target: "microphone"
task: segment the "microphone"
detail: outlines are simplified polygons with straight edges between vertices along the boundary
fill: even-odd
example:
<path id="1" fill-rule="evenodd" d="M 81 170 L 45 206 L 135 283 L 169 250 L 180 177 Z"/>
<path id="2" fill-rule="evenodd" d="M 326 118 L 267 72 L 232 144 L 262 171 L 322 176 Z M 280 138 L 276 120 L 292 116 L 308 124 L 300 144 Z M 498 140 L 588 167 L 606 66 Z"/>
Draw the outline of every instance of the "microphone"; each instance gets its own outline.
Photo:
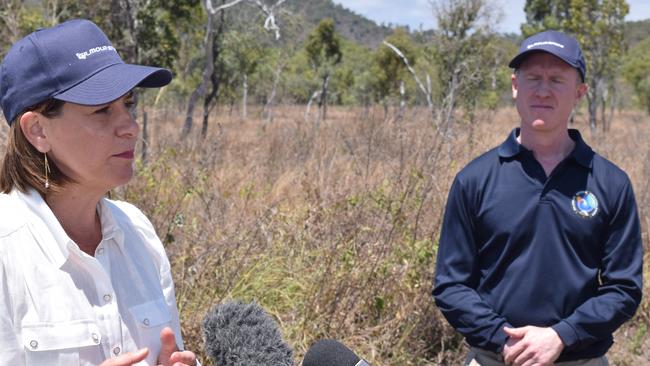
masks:
<path id="1" fill-rule="evenodd" d="M 328 339 L 324 339 L 317 342 L 311 346 L 305 355 L 302 366 L 371 366 L 368 362 L 358 356 L 346 346 L 336 340 Z"/>
<path id="2" fill-rule="evenodd" d="M 280 366 L 293 366 L 293 351 L 282 339 L 277 323 L 255 302 L 248 304 L 237 301 L 231 301 L 214 306 L 206 315 L 202 325 L 205 344 L 205 352 L 212 360 L 215 365 L 224 366 L 252 366 L 257 365 Z"/>

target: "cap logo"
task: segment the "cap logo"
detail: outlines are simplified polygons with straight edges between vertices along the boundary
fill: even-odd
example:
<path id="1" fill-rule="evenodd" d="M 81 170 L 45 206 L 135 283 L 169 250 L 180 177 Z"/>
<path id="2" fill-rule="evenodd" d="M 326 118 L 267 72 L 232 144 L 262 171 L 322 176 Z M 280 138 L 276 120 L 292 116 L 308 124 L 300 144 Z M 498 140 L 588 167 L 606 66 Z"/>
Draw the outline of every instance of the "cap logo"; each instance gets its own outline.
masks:
<path id="1" fill-rule="evenodd" d="M 597 199 L 595 195 L 588 191 L 580 191 L 574 194 L 572 201 L 572 207 L 575 213 L 584 218 L 590 218 L 594 217 L 597 213 L 599 204 Z"/>
<path id="2" fill-rule="evenodd" d="M 80 53 L 76 53 L 77 58 L 81 60 L 84 60 L 89 56 L 96 53 L 108 51 L 115 51 L 115 47 L 108 45 L 104 45 L 106 46 L 101 46 L 92 48 L 87 51 L 82 52 Z"/>
<path id="3" fill-rule="evenodd" d="M 564 48 L 565 46 L 559 43 L 551 41 L 544 41 L 540 42 L 536 42 L 531 44 L 527 46 L 527 50 L 528 49 L 539 46 L 548 45 L 552 45 L 557 47 Z"/>

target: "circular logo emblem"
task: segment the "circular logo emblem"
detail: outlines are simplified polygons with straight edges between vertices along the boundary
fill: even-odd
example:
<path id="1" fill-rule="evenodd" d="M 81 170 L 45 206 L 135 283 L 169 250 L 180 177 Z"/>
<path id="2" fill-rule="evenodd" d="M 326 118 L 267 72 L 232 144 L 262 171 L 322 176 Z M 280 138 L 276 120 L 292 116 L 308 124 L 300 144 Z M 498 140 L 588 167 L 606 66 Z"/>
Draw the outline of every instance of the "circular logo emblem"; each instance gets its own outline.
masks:
<path id="1" fill-rule="evenodd" d="M 580 191 L 575 194 L 572 200 L 572 207 L 575 213 L 584 218 L 589 218 L 593 217 L 597 214 L 598 210 L 598 201 L 594 194 L 588 191 Z"/>

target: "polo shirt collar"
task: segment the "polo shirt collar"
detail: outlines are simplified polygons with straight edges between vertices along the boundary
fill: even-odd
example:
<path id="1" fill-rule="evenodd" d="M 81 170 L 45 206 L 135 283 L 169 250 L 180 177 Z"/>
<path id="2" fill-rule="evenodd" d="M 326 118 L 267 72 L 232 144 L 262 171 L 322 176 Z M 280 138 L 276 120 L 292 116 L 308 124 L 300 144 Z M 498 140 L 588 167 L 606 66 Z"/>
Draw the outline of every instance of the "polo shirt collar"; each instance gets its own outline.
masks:
<path id="1" fill-rule="evenodd" d="M 569 156 L 578 163 L 588 168 L 592 166 L 591 165 L 594 154 L 593 150 L 584 142 L 579 131 L 575 129 L 569 129 L 568 132 L 570 138 L 575 141 L 575 146 Z M 520 144 L 517 140 L 520 132 L 520 128 L 514 128 L 507 138 L 498 148 L 498 153 L 501 158 L 512 158 L 524 151 L 528 150 Z"/>
<path id="2" fill-rule="evenodd" d="M 579 131 L 575 129 L 570 129 L 568 130 L 570 138 L 574 140 L 575 146 L 571 154 L 570 155 L 576 162 L 585 167 L 590 168 L 593 160 L 594 152 L 583 140 Z"/>
<path id="3" fill-rule="evenodd" d="M 517 137 L 520 131 L 520 128 L 514 128 L 505 141 L 499 146 L 498 151 L 499 156 L 505 158 L 511 158 L 517 155 L 521 152 L 525 150 L 523 146 L 517 141 Z"/>

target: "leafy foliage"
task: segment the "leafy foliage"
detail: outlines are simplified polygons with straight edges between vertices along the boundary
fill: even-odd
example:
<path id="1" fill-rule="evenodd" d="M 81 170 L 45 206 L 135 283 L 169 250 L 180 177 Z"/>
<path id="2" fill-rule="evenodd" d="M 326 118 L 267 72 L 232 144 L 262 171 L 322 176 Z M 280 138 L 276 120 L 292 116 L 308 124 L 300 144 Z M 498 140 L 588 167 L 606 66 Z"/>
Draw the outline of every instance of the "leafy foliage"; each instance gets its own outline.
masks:
<path id="1" fill-rule="evenodd" d="M 310 33 L 305 46 L 311 64 L 315 70 L 324 64 L 328 64 L 335 65 L 341 61 L 342 56 L 339 36 L 336 34 L 334 22 L 332 18 L 326 18 L 320 22 L 316 28 Z"/>
<path id="2" fill-rule="evenodd" d="M 375 76 L 373 82 L 373 88 L 376 101 L 384 101 L 387 97 L 397 94 L 400 83 L 410 78 L 405 65 L 401 58 L 397 55 L 389 48 L 384 46 L 377 49 L 374 56 L 374 63 L 372 72 Z M 417 61 L 415 45 L 403 28 L 397 28 L 393 34 L 386 38 L 386 41 L 395 46 L 400 50 L 409 61 L 410 65 L 415 65 Z"/>
<path id="3" fill-rule="evenodd" d="M 650 60 L 650 38 L 646 38 L 645 40 L 639 43 L 633 48 L 629 52 L 625 60 L 622 72 L 623 76 L 632 86 L 635 92 L 639 105 L 643 107 L 650 115 L 650 63 L 647 61 Z"/>
<path id="4" fill-rule="evenodd" d="M 549 29 L 558 29 L 573 34 L 580 43 L 584 52 L 587 66 L 587 81 L 589 85 L 589 91 L 587 97 L 589 105 L 590 123 L 592 130 L 596 129 L 597 121 L 596 113 L 600 107 L 604 111 L 613 93 L 615 79 L 621 59 L 625 51 L 624 26 L 624 18 L 630 10 L 626 0 L 572 0 L 568 1 L 558 0 L 545 1 L 537 0 L 527 0 L 525 8 L 528 23 L 521 28 L 525 36 L 529 36 L 542 30 Z M 608 126 L 603 111 L 599 119 L 604 129 Z"/>

